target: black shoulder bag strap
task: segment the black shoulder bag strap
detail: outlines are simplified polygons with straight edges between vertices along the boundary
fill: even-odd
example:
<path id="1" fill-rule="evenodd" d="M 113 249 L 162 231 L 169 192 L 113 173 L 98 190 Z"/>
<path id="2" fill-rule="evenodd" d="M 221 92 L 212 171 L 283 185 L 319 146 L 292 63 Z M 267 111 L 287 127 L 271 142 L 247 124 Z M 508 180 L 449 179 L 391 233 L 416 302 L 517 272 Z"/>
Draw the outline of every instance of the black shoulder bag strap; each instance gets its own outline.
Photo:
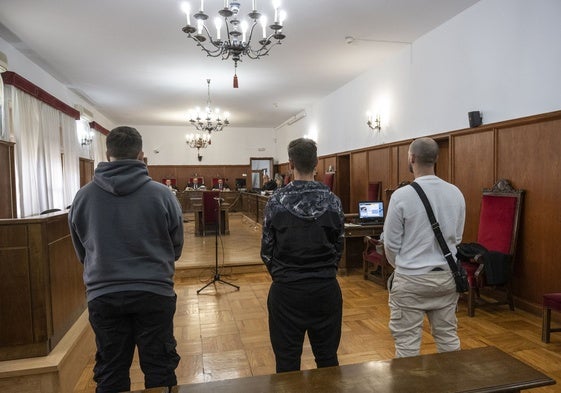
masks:
<path id="1" fill-rule="evenodd" d="M 409 184 L 415 189 L 424 205 L 432 228 L 434 232 L 441 249 L 450 267 L 452 273 L 455 279 L 459 275 L 458 268 L 454 259 L 444 239 L 439 225 L 435 218 L 432 208 L 425 193 L 419 184 L 415 182 Z"/>

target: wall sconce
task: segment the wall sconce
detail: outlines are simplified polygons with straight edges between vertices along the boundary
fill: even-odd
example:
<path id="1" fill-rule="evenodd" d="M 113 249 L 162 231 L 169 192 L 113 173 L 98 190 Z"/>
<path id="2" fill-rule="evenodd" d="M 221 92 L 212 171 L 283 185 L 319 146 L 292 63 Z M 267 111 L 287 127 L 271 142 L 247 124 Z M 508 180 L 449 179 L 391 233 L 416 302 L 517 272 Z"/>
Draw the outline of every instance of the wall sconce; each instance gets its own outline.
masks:
<path id="1" fill-rule="evenodd" d="M 381 124 L 380 115 L 376 114 L 374 118 L 372 114 L 373 113 L 367 112 L 367 125 L 373 130 L 380 132 L 381 130 Z"/>
<path id="2" fill-rule="evenodd" d="M 86 132 L 84 136 L 81 141 L 81 145 L 84 146 L 90 146 L 93 141 L 93 132 Z"/>

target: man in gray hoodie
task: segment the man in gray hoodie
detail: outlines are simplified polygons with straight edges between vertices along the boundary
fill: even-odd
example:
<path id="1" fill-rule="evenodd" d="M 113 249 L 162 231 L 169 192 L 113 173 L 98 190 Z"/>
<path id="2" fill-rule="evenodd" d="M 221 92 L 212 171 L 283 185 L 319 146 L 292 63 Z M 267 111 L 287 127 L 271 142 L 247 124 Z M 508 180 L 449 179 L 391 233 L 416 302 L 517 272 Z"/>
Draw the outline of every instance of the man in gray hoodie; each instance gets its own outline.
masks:
<path id="1" fill-rule="evenodd" d="M 101 162 L 96 168 L 93 181 L 81 188 L 76 195 L 69 213 L 70 231 L 77 256 L 83 264 L 90 323 L 95 333 L 97 349 L 94 379 L 97 383 L 96 393 L 130 391 L 130 369 L 135 349 L 137 345 L 146 388 L 177 385 L 175 370 L 179 362 L 173 330 L 173 319 L 176 307 L 176 295 L 173 288 L 174 284 L 175 261 L 180 257 L 184 241 L 182 213 L 177 199 L 166 186 L 152 180 L 143 161 L 142 138 L 136 129 L 123 126 L 112 130 L 106 140 L 108 162 Z"/>

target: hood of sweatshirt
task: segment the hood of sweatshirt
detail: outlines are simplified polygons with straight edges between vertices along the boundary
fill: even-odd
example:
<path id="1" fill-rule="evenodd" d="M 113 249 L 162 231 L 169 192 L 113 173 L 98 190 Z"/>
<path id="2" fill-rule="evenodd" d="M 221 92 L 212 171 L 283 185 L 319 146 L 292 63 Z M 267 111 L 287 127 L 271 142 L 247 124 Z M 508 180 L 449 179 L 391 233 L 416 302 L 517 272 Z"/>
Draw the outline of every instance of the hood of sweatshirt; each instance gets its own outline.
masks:
<path id="1" fill-rule="evenodd" d="M 102 189 L 110 193 L 118 196 L 122 196 L 130 194 L 134 192 L 152 179 L 148 175 L 147 167 L 144 162 L 136 159 L 124 159 L 115 161 L 99 163 L 95 171 L 93 182 Z"/>
<path id="2" fill-rule="evenodd" d="M 279 190 L 272 196 L 277 198 L 280 204 L 292 214 L 300 218 L 308 220 L 314 220 L 321 216 L 329 209 L 331 201 L 330 192 L 329 188 L 324 184 L 314 181 L 302 181 L 296 180 Z"/>

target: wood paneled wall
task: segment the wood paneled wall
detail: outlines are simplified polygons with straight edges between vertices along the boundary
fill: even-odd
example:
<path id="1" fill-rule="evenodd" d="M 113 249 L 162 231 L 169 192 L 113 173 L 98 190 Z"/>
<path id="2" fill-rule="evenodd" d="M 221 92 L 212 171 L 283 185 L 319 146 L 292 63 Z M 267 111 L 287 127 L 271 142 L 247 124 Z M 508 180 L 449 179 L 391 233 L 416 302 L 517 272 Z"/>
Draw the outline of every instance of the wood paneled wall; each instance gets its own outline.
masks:
<path id="1" fill-rule="evenodd" d="M 438 176 L 457 185 L 463 193 L 466 200 L 466 224 L 464 234 L 464 242 L 475 241 L 477 236 L 482 190 L 492 186 L 499 178 L 509 179 L 514 187 L 525 191 L 517 254 L 514 271 L 514 289 L 518 305 L 535 312 L 540 312 L 543 293 L 561 291 L 561 264 L 554 256 L 561 254 L 561 210 L 558 206 L 561 192 L 561 156 L 558 152 L 561 142 L 561 111 L 544 114 L 435 135 L 432 136 L 439 143 L 440 155 L 436 170 Z M 401 181 L 414 179 L 408 169 L 407 154 L 411 139 L 355 151 L 338 153 L 338 157 L 350 155 L 350 201 L 348 213 L 356 213 L 356 203 L 367 195 L 367 185 L 369 181 L 382 181 L 382 189 L 395 188 Z M 335 192 L 345 192 L 340 183 Z"/>
<path id="2" fill-rule="evenodd" d="M 235 186 L 235 179 L 244 177 L 243 174 L 247 174 L 247 185 L 249 186 L 251 181 L 250 174 L 251 172 L 249 164 L 245 165 L 215 165 L 201 166 L 179 165 L 148 165 L 149 175 L 156 181 L 161 181 L 165 178 L 175 178 L 177 186 L 181 191 L 185 188 L 190 178 L 195 177 L 204 177 L 205 185 L 209 188 L 212 187 L 212 178 L 223 178 L 233 190 Z"/>

